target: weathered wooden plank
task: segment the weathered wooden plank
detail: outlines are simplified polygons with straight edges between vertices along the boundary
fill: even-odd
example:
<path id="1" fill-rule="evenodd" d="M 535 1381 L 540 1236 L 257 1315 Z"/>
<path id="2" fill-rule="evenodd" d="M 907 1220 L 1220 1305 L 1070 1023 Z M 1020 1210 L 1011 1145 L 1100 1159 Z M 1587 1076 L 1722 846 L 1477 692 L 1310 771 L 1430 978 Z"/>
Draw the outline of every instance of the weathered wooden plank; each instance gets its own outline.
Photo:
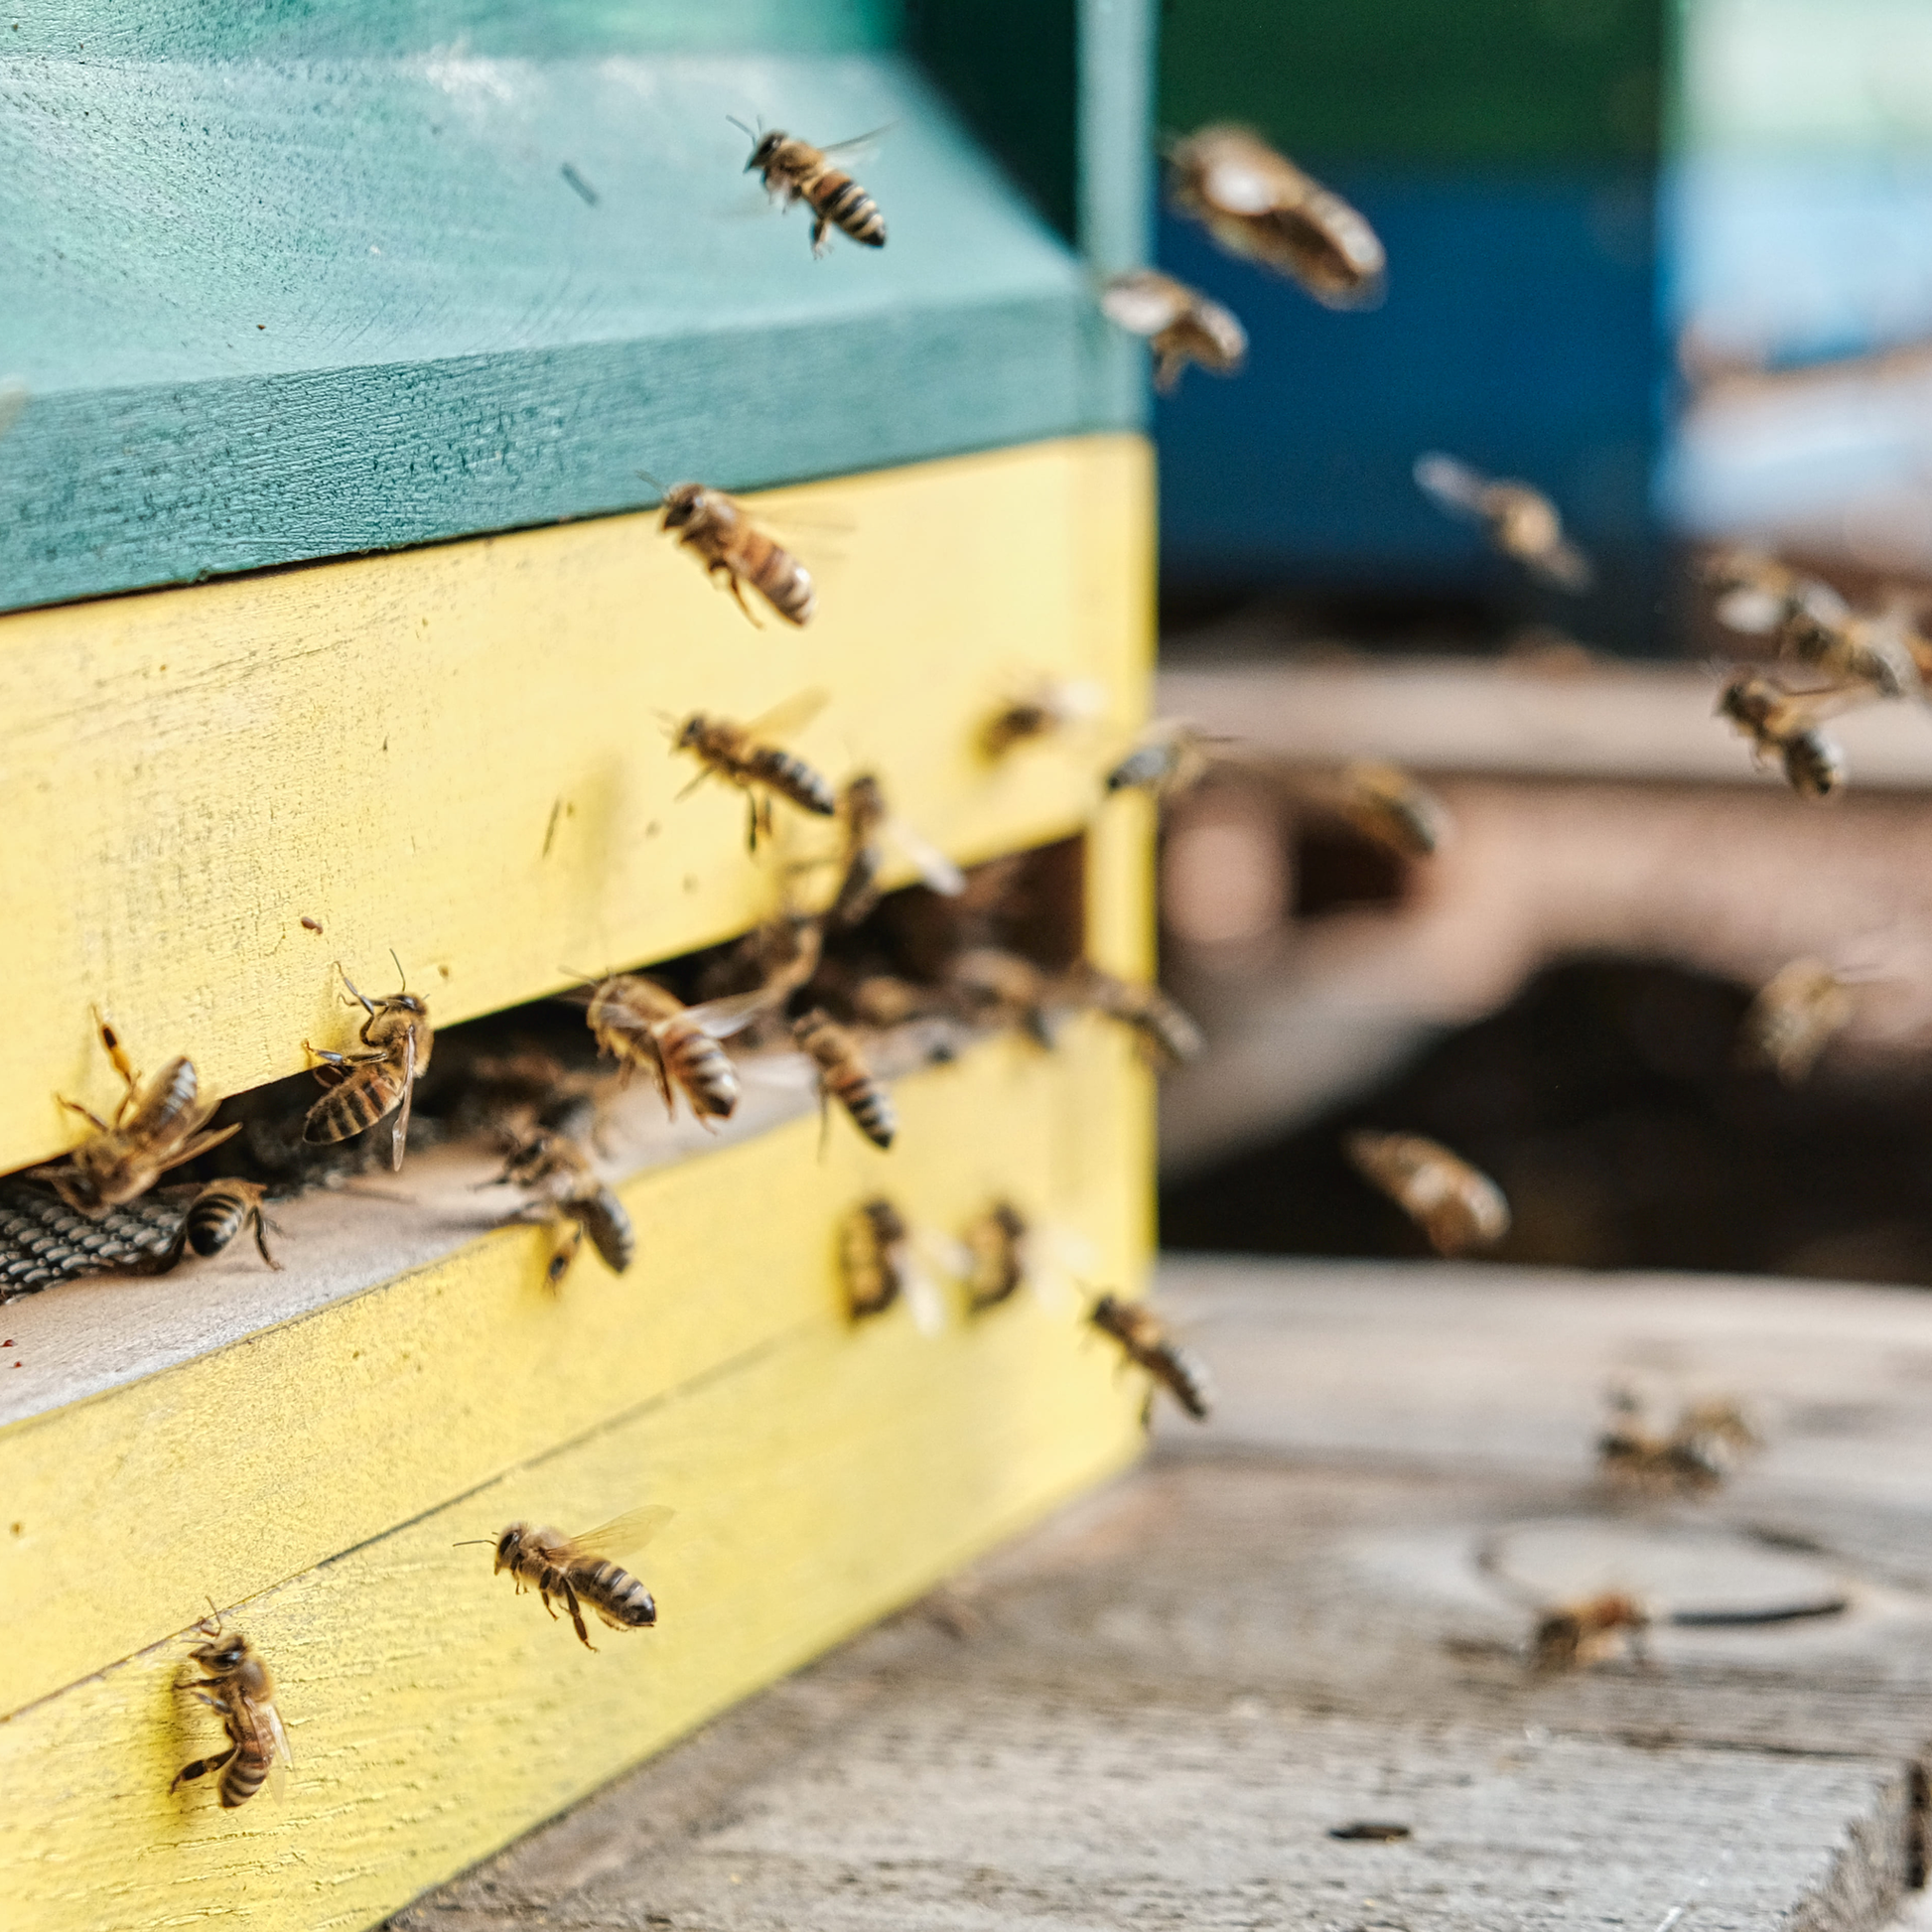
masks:
<path id="1" fill-rule="evenodd" d="M 490 13 L 474 45 L 430 11 L 358 8 L 254 24 L 228 10 L 203 33 L 172 8 L 105 35 L 117 59 L 78 51 L 87 30 L 29 19 L 0 52 L 0 156 L 19 215 L 0 237 L 0 366 L 33 392 L 0 463 L 0 609 L 612 511 L 654 499 L 638 469 L 743 488 L 1138 422 L 1137 357 L 1099 319 L 1086 272 L 973 143 L 916 66 L 895 53 L 648 53 L 664 19 L 630 36 L 621 10 L 569 8 L 560 50 Z M 810 257 L 805 221 L 767 211 L 731 115 L 832 141 L 890 123 L 894 132 L 862 174 L 888 215 L 890 245 Z M 1116 39 L 1140 46 L 1143 8 L 1119 5 L 1085 24 L 1095 120 L 1084 159 L 1142 167 L 1134 61 L 1107 52 Z M 206 58 L 234 38 L 244 58 Z"/>
<path id="2" fill-rule="evenodd" d="M 173 1770 L 209 1741 L 201 1709 L 180 1694 L 184 1646 L 166 1642 L 0 1725 L 0 1775 L 11 1797 L 0 1862 L 10 1927 L 155 1926 L 215 1912 L 255 1927 L 361 1926 L 556 1810 L 754 1687 L 787 1670 L 1137 1451 L 1136 1394 L 1082 1338 L 1071 1312 L 1055 1322 L 1011 1311 L 935 1342 L 896 1319 L 851 1334 L 829 1321 L 804 1325 L 741 1364 L 585 1437 L 241 1606 L 235 1618 L 273 1663 L 299 1771 L 285 1808 L 259 1797 L 242 1813 L 221 1813 L 207 1789 L 167 1790 Z M 639 1569 L 659 1600 L 660 1624 L 650 1633 L 605 1632 L 596 1656 L 489 1571 L 489 1550 L 451 1548 L 457 1538 L 493 1535 L 513 1516 L 586 1524 L 645 1495 L 681 1513 Z"/>
<path id="3" fill-rule="evenodd" d="M 759 515 L 834 518 L 845 527 L 798 548 L 821 567 L 821 611 L 805 633 L 755 630 L 648 517 L 629 517 L 28 615 L 0 621 L 0 805 L 13 832 L 0 920 L 36 943 L 11 949 L 0 973 L 15 1026 L 0 1112 L 0 1169 L 51 1155 L 70 1138 L 52 1095 L 110 1102 L 113 1082 L 89 1031 L 88 1002 L 110 1007 L 142 1064 L 190 1050 L 208 1088 L 237 1091 L 304 1066 L 303 1039 L 334 1045 L 345 1028 L 332 962 L 386 985 L 392 947 L 442 1025 L 541 995 L 570 979 L 729 937 L 776 909 L 790 863 L 830 845 L 788 822 L 772 858 L 746 858 L 743 801 L 715 783 L 680 801 L 694 767 L 667 748 L 661 721 L 701 708 L 748 720 L 804 688 L 824 687 L 832 702 L 795 746 L 832 777 L 873 765 L 907 820 L 964 860 L 1072 832 L 1097 806 L 1096 767 L 1141 716 L 1149 651 L 1150 478 L 1144 443 L 1102 436 L 848 479 L 758 503 Z M 1047 673 L 1097 684 L 1105 714 L 1084 730 L 987 764 L 977 730 L 1016 683 Z"/>

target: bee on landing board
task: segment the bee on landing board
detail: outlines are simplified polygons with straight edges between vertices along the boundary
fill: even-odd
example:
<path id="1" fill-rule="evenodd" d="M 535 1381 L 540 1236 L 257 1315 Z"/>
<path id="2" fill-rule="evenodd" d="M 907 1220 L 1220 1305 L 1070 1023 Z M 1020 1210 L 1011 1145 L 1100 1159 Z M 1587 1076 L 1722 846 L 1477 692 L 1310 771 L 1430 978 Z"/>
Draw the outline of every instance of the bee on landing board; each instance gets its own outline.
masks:
<path id="1" fill-rule="evenodd" d="M 1119 327 L 1148 341 L 1155 359 L 1154 386 L 1163 395 L 1173 393 L 1190 361 L 1217 375 L 1236 375 L 1245 364 L 1248 344 L 1244 328 L 1231 312 L 1202 293 L 1157 270 L 1140 270 L 1112 277 L 1099 300 L 1103 313 Z"/>
<path id="2" fill-rule="evenodd" d="M 868 1141 L 882 1150 L 891 1149 L 897 1132 L 897 1113 L 885 1085 L 873 1074 L 852 1032 L 834 1023 L 823 1010 L 815 1009 L 794 1023 L 793 1035 L 797 1045 L 817 1065 L 821 1110 L 835 1097 Z"/>
<path id="3" fill-rule="evenodd" d="M 1377 236 L 1359 212 L 1245 128 L 1216 123 L 1175 143 L 1168 153 L 1170 202 L 1177 211 L 1200 221 L 1224 251 L 1258 262 L 1294 280 L 1322 305 L 1337 309 L 1370 307 L 1382 300 L 1386 282 L 1386 254 Z"/>
<path id="4" fill-rule="evenodd" d="M 495 1559 L 491 1575 L 510 1570 L 518 1592 L 534 1588 L 553 1619 L 557 1614 L 552 1598 L 562 1602 L 582 1644 L 593 1651 L 582 1609 L 587 1603 L 607 1626 L 622 1630 L 654 1626 L 657 1606 L 642 1583 L 611 1559 L 640 1552 L 675 1514 L 668 1507 L 653 1505 L 631 1511 L 575 1538 L 551 1527 L 520 1521 L 510 1524 L 493 1543 Z"/>
<path id="5" fill-rule="evenodd" d="M 46 1182 L 73 1211 L 96 1217 L 145 1193 L 164 1173 L 212 1149 L 240 1130 L 236 1125 L 209 1134 L 206 1127 L 220 1103 L 200 1098 L 197 1070 L 184 1055 L 170 1060 L 145 1090 L 113 1025 L 96 1011 L 93 1015 L 103 1048 L 124 1083 L 124 1093 L 110 1125 L 80 1105 L 57 1095 L 60 1106 L 86 1119 L 94 1132 L 61 1162 L 31 1169 L 26 1177 Z"/>
<path id="6" fill-rule="evenodd" d="M 888 843 L 896 843 L 916 868 L 925 887 L 943 897 L 958 897 L 966 888 L 966 878 L 958 866 L 890 812 L 881 780 L 873 773 L 861 773 L 848 780 L 841 799 L 845 823 L 845 849 L 840 884 L 825 920 L 836 929 L 848 929 L 861 923 L 879 903 Z"/>
<path id="7" fill-rule="evenodd" d="M 1852 987 L 1820 959 L 1804 957 L 1787 962 L 1758 992 L 1740 1024 L 1737 1057 L 1743 1064 L 1769 1066 L 1787 1086 L 1802 1083 L 1833 1036 L 1851 1022 L 1857 1007 Z"/>
<path id="8" fill-rule="evenodd" d="M 273 1271 L 282 1269 L 267 1245 L 267 1231 L 274 1226 L 263 1212 L 264 1184 L 226 1176 L 206 1184 L 190 1203 L 173 1243 L 161 1258 L 154 1272 L 165 1272 L 178 1264 L 188 1249 L 206 1259 L 222 1251 L 245 1230 L 251 1228 L 261 1260 Z"/>
<path id="9" fill-rule="evenodd" d="M 700 558 L 714 583 L 723 583 L 753 625 L 759 624 L 743 594 L 743 583 L 750 582 L 781 620 L 799 627 L 808 622 L 815 611 L 815 585 L 803 565 L 754 524 L 743 506 L 726 493 L 693 482 L 668 487 L 663 496 L 661 532 L 679 531 L 679 542 Z"/>
<path id="10" fill-rule="evenodd" d="M 860 245 L 882 248 L 888 239 L 885 221 L 873 200 L 840 164 L 857 161 L 887 129 L 883 128 L 822 150 L 776 129 L 760 133 L 743 129 L 756 143 L 744 171 L 760 173 L 766 192 L 787 207 L 802 200 L 814 215 L 811 240 L 814 257 L 823 256 L 829 243 L 829 229 L 834 226 Z"/>
<path id="11" fill-rule="evenodd" d="M 1705 1495 L 1723 1486 L 1741 1459 L 1763 1445 L 1738 1403 L 1728 1398 L 1711 1398 L 1687 1406 L 1667 1436 L 1647 1428 L 1640 1403 L 1626 1390 L 1616 1389 L 1609 1395 L 1610 1419 L 1597 1444 L 1598 1467 L 1606 1481 L 1617 1488 L 1649 1494 Z"/>
<path id="12" fill-rule="evenodd" d="M 1204 1362 L 1191 1350 L 1173 1340 L 1165 1323 L 1150 1308 L 1104 1293 L 1086 1316 L 1092 1325 L 1118 1342 L 1127 1358 L 1169 1391 L 1188 1415 L 1199 1422 L 1208 1419 L 1214 1398 L 1213 1382 Z"/>
<path id="13" fill-rule="evenodd" d="M 1482 521 L 1491 546 L 1555 588 L 1574 594 L 1587 593 L 1593 581 L 1594 571 L 1587 556 L 1564 537 L 1560 513 L 1554 503 L 1539 490 L 1517 480 L 1491 480 L 1458 460 L 1438 452 L 1418 457 L 1414 467 L 1415 483 L 1444 510 Z"/>
<path id="14" fill-rule="evenodd" d="M 1575 1602 L 1552 1606 L 1539 1612 L 1531 1636 L 1530 1659 L 1532 1669 L 1541 1674 L 1554 1674 L 1582 1668 L 1603 1659 L 1621 1642 L 1634 1661 L 1646 1661 L 1645 1638 L 1652 1621 L 1648 1608 L 1631 1593 L 1610 1589 Z"/>
<path id="15" fill-rule="evenodd" d="M 335 1082 L 308 1112 L 302 1138 L 312 1144 L 336 1143 L 356 1136 L 392 1113 L 391 1171 L 402 1168 L 415 1082 L 430 1063 L 434 1035 L 424 1000 L 403 990 L 372 1002 L 357 990 L 338 963 L 345 984 L 367 1014 L 358 1034 L 365 1050 L 339 1052 L 316 1049 L 305 1040 L 305 1050 L 325 1063 L 316 1073 Z"/>
<path id="16" fill-rule="evenodd" d="M 697 758 L 703 769 L 678 795 L 684 797 L 711 776 L 737 786 L 747 794 L 750 816 L 747 845 L 755 854 L 760 832 L 771 836 L 771 796 L 782 796 L 799 809 L 818 816 L 835 816 L 839 800 L 829 782 L 809 764 L 769 741 L 802 729 L 822 708 L 826 693 L 815 690 L 800 693 L 746 726 L 712 714 L 692 713 L 673 733 L 673 750 Z"/>
<path id="17" fill-rule="evenodd" d="M 1789 692 L 1765 677 L 1747 673 L 1734 678 L 1722 694 L 1716 711 L 1752 743 L 1754 759 L 1777 758 L 1792 788 L 1802 796 L 1823 799 L 1840 792 L 1849 773 L 1845 756 L 1837 743 L 1817 728 L 1821 720 L 1872 700 L 1869 687 L 1856 686 L 1806 693 Z"/>
<path id="18" fill-rule="evenodd" d="M 1490 1178 L 1435 1141 L 1419 1136 L 1359 1130 L 1343 1136 L 1343 1148 L 1350 1162 L 1364 1177 L 1390 1197 L 1423 1230 L 1439 1254 L 1451 1257 L 1472 1247 L 1493 1245 L 1509 1231 L 1510 1211 L 1503 1193 Z"/>
<path id="19" fill-rule="evenodd" d="M 508 1148 L 502 1173 L 483 1186 L 515 1184 L 533 1193 L 544 1208 L 544 1217 L 560 1229 L 546 1272 L 547 1284 L 554 1290 L 562 1284 L 587 1234 L 602 1260 L 616 1275 L 625 1272 L 636 1254 L 633 1222 L 618 1196 L 600 1179 L 586 1152 L 566 1135 L 539 1129 Z"/>
<path id="20" fill-rule="evenodd" d="M 207 1675 L 188 1688 L 220 1717 L 229 1741 L 226 1749 L 184 1765 L 170 1786 L 171 1791 L 213 1770 L 221 1771 L 217 1787 L 221 1808 L 235 1808 L 254 1796 L 272 1776 L 277 1779 L 294 1762 L 275 1703 L 275 1684 L 267 1666 L 244 1635 L 224 1636 L 217 1617 L 196 1626 L 208 1640 L 190 1653 Z"/>
<path id="21" fill-rule="evenodd" d="M 688 1008 L 666 989 L 644 976 L 622 973 L 594 984 L 586 1019 L 601 1050 L 619 1061 L 624 1078 L 638 1064 L 649 1069 L 670 1116 L 675 1116 L 675 1095 L 681 1091 L 702 1124 L 730 1117 L 741 1093 L 737 1071 L 719 1042 L 744 1029 L 769 1007 L 771 997 L 764 989 Z"/>

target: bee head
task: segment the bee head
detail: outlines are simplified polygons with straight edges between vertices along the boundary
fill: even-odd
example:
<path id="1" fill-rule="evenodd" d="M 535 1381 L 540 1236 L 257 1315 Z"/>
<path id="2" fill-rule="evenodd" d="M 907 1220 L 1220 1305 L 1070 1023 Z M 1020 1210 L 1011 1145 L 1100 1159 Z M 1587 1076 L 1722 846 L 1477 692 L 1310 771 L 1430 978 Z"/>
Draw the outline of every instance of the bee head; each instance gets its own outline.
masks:
<path id="1" fill-rule="evenodd" d="M 768 166 L 787 137 L 783 131 L 774 129 L 759 138 L 744 172 L 760 171 Z"/>
<path id="2" fill-rule="evenodd" d="M 513 1523 L 503 1532 L 496 1544 L 492 1575 L 500 1573 L 504 1568 L 512 1566 L 520 1552 L 525 1526 L 521 1523 Z"/>
<path id="3" fill-rule="evenodd" d="M 388 1010 L 418 1017 L 427 1017 L 427 1003 L 422 997 L 404 993 L 386 997 L 377 1004 Z"/>
<path id="4" fill-rule="evenodd" d="M 192 1655 L 212 1674 L 229 1675 L 238 1671 L 249 1653 L 246 1639 L 237 1635 L 199 1646 Z"/>
<path id="5" fill-rule="evenodd" d="M 663 496 L 661 529 L 668 530 L 679 528 L 688 524 L 696 512 L 704 494 L 704 486 L 698 483 L 681 483 L 666 490 Z"/>
<path id="6" fill-rule="evenodd" d="M 690 750 L 700 745 L 703 739 L 705 726 L 703 714 L 695 713 L 686 719 L 676 733 L 675 744 L 679 749 Z"/>

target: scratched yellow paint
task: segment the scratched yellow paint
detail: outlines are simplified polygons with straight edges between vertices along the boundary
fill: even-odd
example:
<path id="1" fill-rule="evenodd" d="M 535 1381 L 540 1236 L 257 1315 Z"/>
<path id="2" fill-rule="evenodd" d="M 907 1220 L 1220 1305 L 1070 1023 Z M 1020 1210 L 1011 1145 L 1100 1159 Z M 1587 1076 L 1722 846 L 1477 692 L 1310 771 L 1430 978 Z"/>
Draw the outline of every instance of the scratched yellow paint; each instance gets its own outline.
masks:
<path id="1" fill-rule="evenodd" d="M 785 1338 L 845 1327 L 832 1264 L 838 1219 L 854 1201 L 883 1188 L 922 1227 L 953 1233 L 999 1192 L 1090 1252 L 1082 1265 L 1094 1281 L 1137 1282 L 1146 1266 L 1150 1108 L 1146 1080 L 1118 1033 L 1090 1019 L 1048 1055 L 1018 1037 L 1001 1038 L 897 1084 L 901 1136 L 885 1157 L 845 1130 L 832 1135 L 821 1163 L 816 1118 L 639 1176 L 621 1190 L 639 1232 L 639 1257 L 622 1279 L 610 1275 L 587 1248 L 561 1297 L 544 1288 L 547 1231 L 505 1229 L 374 1290 L 97 1397 L 0 1431 L 0 1714 L 15 1712 L 188 1623 L 206 1600 L 239 1601 L 557 1446 Z"/>
<path id="2" fill-rule="evenodd" d="M 88 1002 L 109 1006 L 143 1065 L 188 1050 L 210 1088 L 236 1091 L 301 1068 L 304 1037 L 335 1044 L 345 1028 L 331 961 L 377 989 L 392 983 L 391 947 L 444 1024 L 529 999 L 584 971 L 667 956 L 740 930 L 774 907 L 793 848 L 759 864 L 746 855 L 741 801 L 714 784 L 679 802 L 690 766 L 669 755 L 660 720 L 703 706 L 745 719 L 815 685 L 831 700 L 795 747 L 832 775 L 876 765 L 906 819 L 960 858 L 974 859 L 1075 829 L 1094 808 L 1096 766 L 1139 722 L 1150 646 L 1151 471 L 1140 438 L 1103 435 L 837 480 L 760 501 L 821 578 L 820 614 L 809 628 L 752 627 L 648 516 L 629 516 L 0 618 L 0 821 L 8 827 L 0 921 L 17 938 L 0 961 L 9 1052 L 0 1097 L 0 1171 L 52 1155 L 70 1140 L 52 1094 L 109 1103 L 114 1083 L 90 1036 Z M 1062 744 L 1026 749 L 996 767 L 976 757 L 975 731 L 1009 687 L 1040 673 L 1095 681 L 1107 691 L 1106 716 Z"/>
<path id="3" fill-rule="evenodd" d="M 245 1603 L 234 1617 L 275 1669 L 298 1771 L 283 1808 L 264 1795 L 225 1815 L 208 1789 L 167 1791 L 179 1764 L 219 1742 L 207 1711 L 179 1692 L 186 1642 L 158 1645 L 0 1725 L 0 1786 L 9 1796 L 0 1845 L 0 1895 L 9 1932 L 157 1927 L 209 1920 L 306 1932 L 366 1925 L 895 1604 L 1135 1453 L 1139 1389 L 1071 1312 L 1022 1298 L 973 1323 L 928 1339 L 898 1311 L 856 1332 L 808 1319 L 731 1370 L 685 1388 Z M 636 1567 L 660 1604 L 657 1630 L 598 1633 L 596 1655 L 491 1570 L 488 1549 L 451 1547 L 523 1516 L 582 1525 L 641 1497 L 671 1505 L 679 1515 Z"/>

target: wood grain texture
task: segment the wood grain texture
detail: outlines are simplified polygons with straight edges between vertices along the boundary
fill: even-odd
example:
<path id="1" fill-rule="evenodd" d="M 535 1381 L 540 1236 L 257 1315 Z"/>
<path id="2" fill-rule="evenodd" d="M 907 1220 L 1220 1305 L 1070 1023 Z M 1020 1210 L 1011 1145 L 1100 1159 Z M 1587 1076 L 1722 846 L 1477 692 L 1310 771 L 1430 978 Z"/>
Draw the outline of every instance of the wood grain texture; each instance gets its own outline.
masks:
<path id="1" fill-rule="evenodd" d="M 0 1780 L 11 1796 L 0 1861 L 10 1928 L 162 1926 L 204 1916 L 306 1932 L 367 1924 L 908 1595 L 1136 1452 L 1138 1394 L 1068 1319 L 1018 1308 L 932 1342 L 891 1317 L 852 1334 L 830 1320 L 804 1323 L 732 1371 L 697 1383 L 240 1606 L 234 1618 L 272 1663 L 298 1768 L 288 1804 L 221 1813 L 207 1790 L 167 1791 L 173 1771 L 210 1742 L 206 1713 L 181 1694 L 185 1644 L 168 1641 L 0 1725 Z M 655 1631 L 606 1632 L 595 1656 L 489 1569 L 489 1550 L 451 1546 L 521 1516 L 584 1525 L 643 1497 L 675 1506 L 679 1517 L 637 1568 L 660 1603 Z"/>
<path id="2" fill-rule="evenodd" d="M 60 21 L 5 35 L 0 51 L 0 158 L 17 215 L 0 234 L 0 365 L 33 393 L 0 463 L 0 610 L 613 511 L 654 499 L 638 469 L 741 488 L 1139 422 L 1135 354 L 1098 316 L 1088 272 L 966 134 L 940 94 L 902 55 L 639 53 L 616 9 L 569 9 L 560 52 L 532 53 L 533 28 L 492 9 L 479 44 L 437 38 L 406 8 L 393 36 L 375 7 L 273 14 L 245 59 L 96 58 Z M 806 221 L 767 209 L 731 115 L 833 142 L 891 123 L 894 132 L 861 174 L 886 212 L 891 244 L 811 258 Z M 1089 92 L 1112 103 L 1086 147 L 1134 174 L 1145 135 L 1128 78 L 1140 6 L 1119 5 L 1090 26 Z"/>
<path id="3" fill-rule="evenodd" d="M 1139 438 L 1097 436 L 839 481 L 757 503 L 820 572 L 820 614 L 804 634 L 754 629 L 649 517 L 633 516 L 10 618 L 0 622 L 0 798 L 14 853 L 0 891 L 0 919 L 36 942 L 8 952 L 9 1079 L 0 1095 L 0 1168 L 49 1157 L 69 1140 L 52 1094 L 107 1103 L 113 1082 L 89 1031 L 88 1002 L 109 1007 L 142 1065 L 190 1051 L 207 1087 L 231 1092 L 301 1068 L 303 1039 L 339 1046 L 349 1029 L 331 963 L 383 988 L 393 947 L 441 1025 L 536 997 L 586 973 L 671 955 L 741 930 L 777 907 L 787 864 L 808 852 L 791 824 L 768 861 L 745 856 L 743 802 L 714 783 L 679 801 L 693 768 L 668 751 L 660 719 L 703 707 L 747 720 L 805 687 L 825 687 L 832 702 L 795 745 L 832 777 L 872 764 L 905 818 L 960 859 L 973 860 L 1075 830 L 1098 805 L 1097 769 L 1141 718 L 1150 647 L 1150 461 Z M 977 727 L 1017 682 L 1047 673 L 1099 683 L 1107 711 L 1090 727 L 988 765 L 976 752 Z"/>

